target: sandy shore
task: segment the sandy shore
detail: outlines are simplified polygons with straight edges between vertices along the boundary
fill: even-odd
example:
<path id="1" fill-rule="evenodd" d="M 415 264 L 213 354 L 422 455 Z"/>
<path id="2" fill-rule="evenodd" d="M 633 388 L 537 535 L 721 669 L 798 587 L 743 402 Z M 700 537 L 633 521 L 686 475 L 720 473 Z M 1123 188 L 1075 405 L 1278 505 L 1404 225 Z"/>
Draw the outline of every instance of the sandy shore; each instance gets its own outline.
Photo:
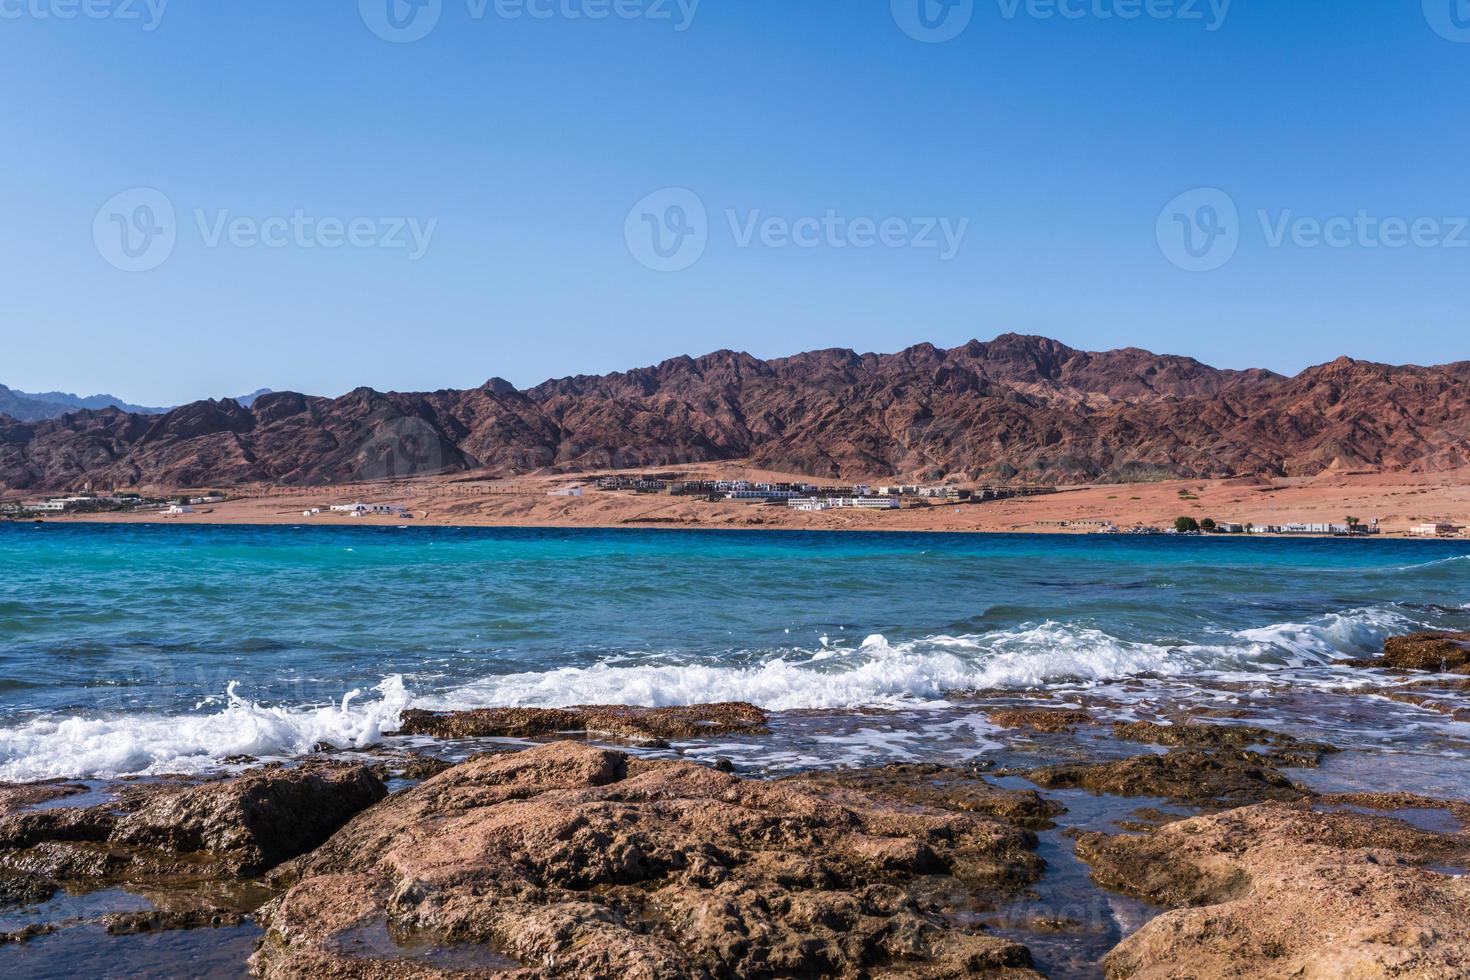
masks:
<path id="1" fill-rule="evenodd" d="M 112 514 L 54 517 L 47 520 L 219 524 L 404 524 L 396 517 L 353 517 L 325 512 L 330 505 L 358 501 L 402 504 L 409 508 L 412 523 L 451 526 L 652 527 L 1068 533 L 1089 533 L 1106 524 L 1168 527 L 1181 515 L 1246 524 L 1341 523 L 1351 514 L 1366 523 L 1376 518 L 1386 534 L 1403 534 L 1412 526 L 1429 520 L 1470 525 L 1470 470 L 1433 474 L 1328 474 L 1308 479 L 1186 481 L 1063 488 L 1056 494 L 979 504 L 906 502 L 902 510 L 802 512 L 785 507 L 740 501 L 709 501 L 657 494 L 597 491 L 589 483 L 599 474 L 496 478 L 470 476 L 430 478 L 318 488 L 246 487 L 237 491 L 238 497 L 188 515 Z M 685 478 L 800 480 L 804 477 L 703 463 L 669 470 Z M 582 498 L 548 496 L 550 491 L 583 483 L 590 486 Z M 302 512 L 317 507 L 324 513 L 305 519 Z"/>

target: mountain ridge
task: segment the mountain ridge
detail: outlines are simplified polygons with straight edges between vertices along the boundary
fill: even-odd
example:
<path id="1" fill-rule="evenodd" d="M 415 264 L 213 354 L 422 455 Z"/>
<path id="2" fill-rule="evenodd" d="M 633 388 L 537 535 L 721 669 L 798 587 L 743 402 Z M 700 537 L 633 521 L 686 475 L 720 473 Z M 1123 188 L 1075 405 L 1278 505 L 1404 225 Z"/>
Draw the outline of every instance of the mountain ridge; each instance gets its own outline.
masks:
<path id="1" fill-rule="evenodd" d="M 1248 476 L 1298 476 L 1345 468 L 1445 470 L 1470 461 L 1470 361 L 1429 367 L 1385 365 L 1343 357 L 1287 377 L 1262 369 L 1220 370 L 1192 358 L 1131 348 L 1089 353 L 1044 337 L 1006 334 L 944 350 L 926 342 L 887 355 L 832 348 L 765 360 L 726 349 L 619 372 L 552 379 L 522 390 L 494 376 L 478 388 L 402 393 L 360 388 L 334 399 L 288 392 L 261 393 L 248 408 L 235 398 L 195 402 L 153 417 L 107 407 L 40 421 L 0 419 L 0 484 L 12 490 L 72 489 L 89 482 L 96 486 L 312 485 L 481 470 L 496 474 L 667 466 L 726 460 L 823 478 L 989 479 L 1055 483 Z"/>

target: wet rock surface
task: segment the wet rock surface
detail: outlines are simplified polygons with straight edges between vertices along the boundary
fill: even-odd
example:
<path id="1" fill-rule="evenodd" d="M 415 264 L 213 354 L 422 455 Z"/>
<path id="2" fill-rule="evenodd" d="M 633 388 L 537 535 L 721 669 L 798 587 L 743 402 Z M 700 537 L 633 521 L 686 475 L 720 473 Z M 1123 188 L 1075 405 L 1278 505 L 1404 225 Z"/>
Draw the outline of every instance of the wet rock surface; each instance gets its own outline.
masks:
<path id="1" fill-rule="evenodd" d="M 815 785 L 855 790 L 882 799 L 925 806 L 983 814 L 1024 827 L 1039 828 L 1050 826 L 1052 819 L 1063 811 L 1062 807 L 1045 799 L 1033 790 L 1003 789 L 987 783 L 980 774 L 932 764 L 893 764 L 887 766 L 804 774 L 790 779 Z"/>
<path id="2" fill-rule="evenodd" d="M 1026 772 L 1025 777 L 1040 786 L 1057 789 L 1083 789 L 1096 793 L 1128 797 L 1147 796 L 1212 809 L 1241 805 L 1266 800 L 1295 800 L 1311 794 L 1274 768 L 1266 757 L 1247 750 L 1173 750 L 1163 755 L 1145 755 L 1112 762 L 1052 766 Z"/>
<path id="3" fill-rule="evenodd" d="M 1026 947 L 966 924 L 962 913 L 1032 881 L 1040 872 L 1032 834 L 973 812 L 897 802 L 850 787 L 800 780 L 750 781 L 685 762 L 641 762 L 612 750 L 561 741 L 517 753 L 479 757 L 439 775 L 359 816 L 316 851 L 280 870 L 295 886 L 261 911 L 266 934 L 252 964 L 262 977 L 437 975 L 407 953 L 355 941 L 366 930 L 466 946 L 456 967 L 530 977 L 746 977 L 834 975 L 1033 977 Z"/>
<path id="4" fill-rule="evenodd" d="M 1171 823 L 1143 836 L 1080 834 L 1076 850 L 1101 885 L 1174 908 L 1120 943 L 1103 961 L 1109 978 L 1318 977 L 1372 976 L 1461 977 L 1470 969 L 1470 879 L 1445 867 L 1470 853 L 1470 836 L 1425 831 L 1389 812 L 1366 812 L 1358 795 L 1295 803 L 1270 802 Z M 1399 796 L 1365 801 L 1432 811 L 1445 804 Z"/>
<path id="5" fill-rule="evenodd" d="M 197 924 L 235 924 L 270 894 L 249 878 L 322 843 L 351 816 L 384 798 L 386 787 L 362 765 L 310 764 L 295 768 L 269 767 L 235 778 L 194 784 L 166 781 L 127 785 L 106 803 L 84 807 L 36 806 L 82 796 L 76 790 L 0 794 L 0 909 L 34 906 L 64 892 L 78 894 L 122 885 L 152 899 L 158 907 L 144 918 L 108 924 L 110 932 L 140 932 L 151 922 L 158 928 L 182 928 Z M 17 938 L 24 939 L 54 931 L 45 923 L 32 923 Z"/>
<path id="6" fill-rule="evenodd" d="M 1387 638 L 1384 643 L 1384 651 L 1379 665 L 1387 668 L 1441 672 L 1470 671 L 1470 633 L 1443 633 L 1427 632 Z"/>
<path id="7" fill-rule="evenodd" d="M 1332 976 L 1355 969 L 1368 975 L 1449 976 L 1464 940 L 1437 909 L 1463 897 L 1447 884 L 1470 865 L 1470 806 L 1396 792 L 1331 793 L 1332 788 L 1374 788 L 1380 757 L 1315 741 L 1310 723 L 1278 733 L 1239 689 L 1215 705 L 1145 708 L 1093 698 L 980 707 L 985 737 L 1004 746 L 949 766 L 917 761 L 859 768 L 775 770 L 750 764 L 740 749 L 781 739 L 785 721 L 739 704 L 670 709 L 592 708 L 406 714 L 420 741 L 391 739 L 365 750 L 323 748 L 301 767 L 264 766 L 239 777 L 0 785 L 0 969 L 54 955 L 107 972 L 110 948 L 128 964 L 163 955 L 182 969 L 210 949 L 232 977 L 252 951 L 255 972 L 268 977 L 898 977 L 1099 977 Z M 1394 692 L 1452 699 L 1462 678 L 1401 678 L 1332 695 L 1381 699 Z M 1294 921 L 1299 932 L 1345 935 L 1353 960 L 1285 934 Z M 524 738 L 525 750 L 497 744 L 482 757 L 472 740 L 426 745 L 422 739 Z M 1262 893 L 1292 914 L 1258 914 Z M 1380 921 L 1388 932 L 1363 939 L 1353 930 Z M 729 734 L 702 746 L 665 742 Z M 546 743 L 565 728 L 580 739 Z M 626 750 L 588 743 L 620 739 Z"/>
<path id="8" fill-rule="evenodd" d="M 987 713 L 989 720 L 995 724 L 1007 728 L 1028 728 L 1043 732 L 1063 732 L 1076 725 L 1094 722 L 1090 715 L 1080 710 L 1056 709 L 1025 709 L 1018 708 L 993 710 Z"/>
<path id="9" fill-rule="evenodd" d="M 767 714 L 755 706 L 741 702 L 657 708 L 622 706 L 590 706 L 559 709 L 537 708 L 499 708 L 439 713 L 411 709 L 402 713 L 399 735 L 423 735 L 450 739 L 495 737 L 526 738 L 581 734 L 638 740 L 686 739 L 729 734 L 763 734 L 766 730 Z"/>
<path id="10" fill-rule="evenodd" d="M 308 764 L 297 768 L 267 768 L 227 781 L 154 794 L 115 822 L 108 843 L 156 848 L 171 853 L 209 852 L 236 874 L 253 875 L 319 845 L 351 817 L 384 797 L 387 791 L 380 779 L 363 765 Z"/>
<path id="11" fill-rule="evenodd" d="M 1205 749 L 1241 749 L 1260 745 L 1259 755 L 1271 764 L 1287 766 L 1316 766 L 1323 756 L 1339 751 L 1337 747 L 1323 742 L 1306 741 L 1257 726 L 1212 724 L 1193 722 L 1166 725 L 1148 721 L 1113 724 L 1112 733 L 1117 739 L 1175 747 Z"/>

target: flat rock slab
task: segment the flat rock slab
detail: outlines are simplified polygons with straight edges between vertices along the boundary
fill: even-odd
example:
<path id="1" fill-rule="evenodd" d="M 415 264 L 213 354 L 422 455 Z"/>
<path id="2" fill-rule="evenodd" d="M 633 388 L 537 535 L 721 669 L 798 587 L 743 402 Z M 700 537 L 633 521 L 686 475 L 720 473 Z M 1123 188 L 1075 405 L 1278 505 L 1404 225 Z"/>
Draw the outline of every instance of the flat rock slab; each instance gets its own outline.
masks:
<path id="1" fill-rule="evenodd" d="M 1306 978 L 1369 977 L 1462 978 L 1470 973 L 1470 879 L 1445 868 L 1470 853 L 1470 835 L 1428 832 L 1392 815 L 1362 812 L 1369 807 L 1441 809 L 1458 822 L 1467 807 L 1398 796 L 1347 796 L 1292 804 L 1272 802 L 1170 823 L 1145 836 L 1081 834 L 1077 854 L 1091 865 L 1098 884 L 1176 909 L 1157 917 L 1117 947 L 1103 960 L 1108 977 L 1118 980 L 1159 980 L 1255 977 Z"/>
<path id="2" fill-rule="evenodd" d="M 983 815 L 898 802 L 840 786 L 747 780 L 687 762 L 639 762 L 619 752 L 568 741 L 470 760 L 384 802 L 354 819 L 321 848 L 278 871 L 295 884 L 259 916 L 267 932 L 251 964 L 261 977 L 461 976 L 615 978 L 731 978 L 828 976 L 1035 977 L 1026 947 L 985 933 L 962 914 L 1034 881 L 1040 872 L 1033 834 Z M 415 951 L 452 949 L 453 965 L 435 965 Z"/>
<path id="3" fill-rule="evenodd" d="M 643 741 L 707 737 L 718 735 L 766 733 L 767 714 L 761 709 L 744 701 L 657 708 L 629 706 L 583 706 L 567 708 L 496 708 L 449 712 L 432 712 L 414 709 L 403 711 L 397 734 L 456 739 L 497 737 L 534 738 L 577 733 Z"/>
<path id="4" fill-rule="evenodd" d="M 1248 750 L 1215 750 L 1177 749 L 1162 755 L 1145 755 L 1112 762 L 1050 766 L 1026 772 L 1025 777 L 1040 786 L 1055 789 L 1084 789 L 1096 793 L 1127 797 L 1144 796 L 1164 798 L 1173 802 L 1215 809 L 1269 800 L 1297 800 L 1311 794 L 1275 769 L 1270 758 Z"/>

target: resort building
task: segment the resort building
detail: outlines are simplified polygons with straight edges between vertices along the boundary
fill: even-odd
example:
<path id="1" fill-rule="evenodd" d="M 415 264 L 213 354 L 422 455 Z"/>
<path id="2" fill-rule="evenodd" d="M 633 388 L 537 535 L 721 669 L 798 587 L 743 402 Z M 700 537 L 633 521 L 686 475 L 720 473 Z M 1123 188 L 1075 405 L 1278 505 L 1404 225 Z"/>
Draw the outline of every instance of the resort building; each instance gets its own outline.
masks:
<path id="1" fill-rule="evenodd" d="M 358 502 L 358 503 L 331 506 L 330 511 L 346 513 L 352 516 L 381 515 L 395 516 L 405 513 L 408 509 L 402 504 L 386 504 L 382 503 L 366 504 Z"/>
<path id="2" fill-rule="evenodd" d="M 852 508 L 876 510 L 888 510 L 899 509 L 900 503 L 898 499 L 891 497 L 796 497 L 788 500 L 788 506 L 796 510 L 811 511 L 822 511 L 832 509 Z"/>
<path id="3" fill-rule="evenodd" d="M 1409 528 L 1410 535 L 1429 537 L 1449 537 L 1458 535 L 1463 531 L 1463 527 L 1447 523 L 1431 522 Z"/>

